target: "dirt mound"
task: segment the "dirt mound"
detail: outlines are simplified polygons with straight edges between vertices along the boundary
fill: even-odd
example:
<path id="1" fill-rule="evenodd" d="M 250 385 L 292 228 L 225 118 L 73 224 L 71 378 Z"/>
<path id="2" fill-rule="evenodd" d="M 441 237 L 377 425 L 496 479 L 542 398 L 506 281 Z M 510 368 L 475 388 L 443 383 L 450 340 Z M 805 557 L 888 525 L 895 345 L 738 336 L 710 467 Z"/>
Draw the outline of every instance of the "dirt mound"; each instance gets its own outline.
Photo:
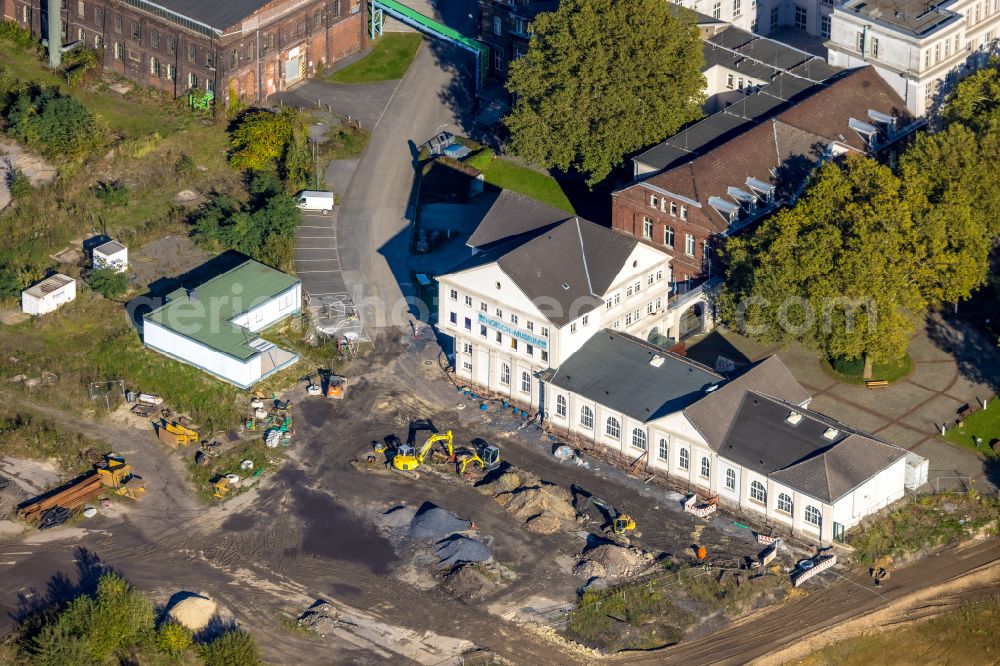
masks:
<path id="1" fill-rule="evenodd" d="M 607 571 L 603 565 L 594 561 L 584 560 L 579 562 L 573 570 L 573 574 L 584 579 L 607 578 Z"/>
<path id="2" fill-rule="evenodd" d="M 383 513 L 379 514 L 374 517 L 374 522 L 380 527 L 387 529 L 395 529 L 407 527 L 411 524 L 417 512 L 417 508 L 400 505 L 391 508 Z"/>
<path id="3" fill-rule="evenodd" d="M 436 552 L 442 565 L 450 565 L 473 562 L 480 562 L 488 560 L 492 557 L 491 552 L 483 542 L 461 535 L 453 535 L 439 543 Z"/>
<path id="4" fill-rule="evenodd" d="M 451 534 L 469 529 L 471 525 L 470 521 L 460 519 L 455 514 L 428 502 L 423 504 L 414 517 L 410 525 L 410 538 L 416 540 L 439 540 Z"/>
<path id="5" fill-rule="evenodd" d="M 483 483 L 475 486 L 476 490 L 484 494 L 495 496 L 502 493 L 514 491 L 524 485 L 522 475 L 514 471 L 508 470 L 494 480 L 488 483 Z"/>
<path id="6" fill-rule="evenodd" d="M 173 605 L 167 613 L 167 616 L 193 632 L 199 632 L 207 627 L 217 612 L 217 604 L 210 598 L 195 594 L 191 594 Z"/>
<path id="7" fill-rule="evenodd" d="M 506 584 L 501 573 L 489 567 L 477 564 L 468 564 L 453 568 L 445 577 L 442 584 L 444 589 L 453 596 L 461 600 L 469 600 L 480 599 L 504 587 Z"/>
<path id="8" fill-rule="evenodd" d="M 520 488 L 513 491 L 500 493 L 495 498 L 507 511 L 524 521 L 526 528 L 535 533 L 551 534 L 575 522 L 577 515 L 572 505 L 571 494 L 558 486 L 542 483 L 535 487 Z"/>
<path id="9" fill-rule="evenodd" d="M 581 561 L 574 570 L 575 574 L 591 578 L 603 568 L 605 572 L 604 577 L 614 579 L 634 576 L 649 568 L 653 559 L 651 554 L 613 544 L 603 544 L 584 553 Z"/>

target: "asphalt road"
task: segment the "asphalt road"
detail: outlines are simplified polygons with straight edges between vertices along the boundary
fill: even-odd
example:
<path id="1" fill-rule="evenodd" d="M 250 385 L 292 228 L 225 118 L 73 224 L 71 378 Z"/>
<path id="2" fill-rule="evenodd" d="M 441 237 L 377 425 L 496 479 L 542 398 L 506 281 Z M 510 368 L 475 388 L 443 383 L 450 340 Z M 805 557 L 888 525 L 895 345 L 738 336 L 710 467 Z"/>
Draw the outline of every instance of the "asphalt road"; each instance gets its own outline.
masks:
<path id="1" fill-rule="evenodd" d="M 442 68 L 438 61 L 438 51 L 426 47 L 420 49 L 408 73 L 400 82 L 373 131 L 371 140 L 358 165 L 338 212 L 338 230 L 340 261 L 346 283 L 355 303 L 362 306 L 366 324 L 373 334 L 387 327 L 408 325 L 408 306 L 404 298 L 413 295 L 408 266 L 409 252 L 409 233 L 413 210 L 415 178 L 414 160 L 417 146 L 444 129 L 457 130 L 451 106 L 446 100 L 453 89 L 455 72 Z"/>

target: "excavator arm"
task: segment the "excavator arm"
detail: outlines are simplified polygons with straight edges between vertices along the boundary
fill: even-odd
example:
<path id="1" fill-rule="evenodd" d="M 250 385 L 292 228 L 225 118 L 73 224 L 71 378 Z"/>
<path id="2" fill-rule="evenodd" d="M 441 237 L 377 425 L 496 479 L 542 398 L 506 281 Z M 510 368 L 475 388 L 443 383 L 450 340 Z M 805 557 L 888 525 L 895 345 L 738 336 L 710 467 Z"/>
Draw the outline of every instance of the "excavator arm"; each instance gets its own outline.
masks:
<path id="1" fill-rule="evenodd" d="M 421 449 L 417 458 L 421 464 L 423 463 L 427 455 L 435 443 L 441 442 L 446 449 L 448 455 L 448 459 L 453 461 L 455 457 L 453 446 L 453 435 L 450 429 L 445 434 L 434 434 L 429 437 Z"/>

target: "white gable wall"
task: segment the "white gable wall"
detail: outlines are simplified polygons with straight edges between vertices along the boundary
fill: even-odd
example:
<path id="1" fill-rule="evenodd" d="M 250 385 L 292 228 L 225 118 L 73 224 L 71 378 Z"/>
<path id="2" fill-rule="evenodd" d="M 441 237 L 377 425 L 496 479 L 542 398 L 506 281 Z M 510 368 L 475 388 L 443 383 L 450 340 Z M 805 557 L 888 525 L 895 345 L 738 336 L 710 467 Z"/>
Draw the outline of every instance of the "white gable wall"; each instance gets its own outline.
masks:
<path id="1" fill-rule="evenodd" d="M 247 388 L 260 378 L 260 361 L 259 354 L 247 362 L 243 362 L 214 350 L 161 326 L 154 322 L 145 319 L 143 329 L 143 341 L 146 346 L 201 369 L 243 388 Z"/>

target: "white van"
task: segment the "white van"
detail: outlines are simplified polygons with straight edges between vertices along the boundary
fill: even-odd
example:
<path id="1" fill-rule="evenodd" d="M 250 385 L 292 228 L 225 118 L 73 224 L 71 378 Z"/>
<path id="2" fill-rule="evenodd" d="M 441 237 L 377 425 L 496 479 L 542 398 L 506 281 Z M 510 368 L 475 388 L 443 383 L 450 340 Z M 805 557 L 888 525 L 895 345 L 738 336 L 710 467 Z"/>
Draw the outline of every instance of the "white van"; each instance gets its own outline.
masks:
<path id="1" fill-rule="evenodd" d="M 296 202 L 299 209 L 310 211 L 321 211 L 325 215 L 334 209 L 334 194 L 330 192 L 320 191 L 301 191 L 296 196 Z"/>

